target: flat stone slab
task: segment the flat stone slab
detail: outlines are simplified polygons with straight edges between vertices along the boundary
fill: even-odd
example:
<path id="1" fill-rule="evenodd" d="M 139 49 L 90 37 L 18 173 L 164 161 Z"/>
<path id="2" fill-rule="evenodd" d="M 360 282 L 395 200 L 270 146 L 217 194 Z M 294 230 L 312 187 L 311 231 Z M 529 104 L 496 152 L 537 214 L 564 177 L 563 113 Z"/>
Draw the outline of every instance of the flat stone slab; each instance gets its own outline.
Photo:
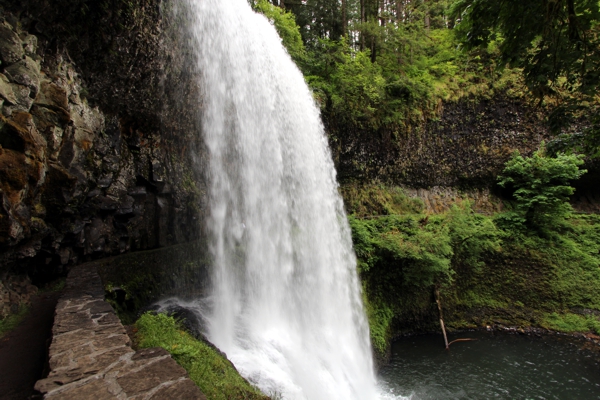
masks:
<path id="1" fill-rule="evenodd" d="M 34 387 L 44 395 L 44 399 L 84 400 L 89 399 L 190 399 L 207 400 L 199 388 L 190 380 L 185 370 L 175 362 L 167 351 L 161 348 L 153 348 L 134 351 L 124 328 L 111 306 L 104 299 L 104 292 L 101 280 L 92 264 L 84 264 L 73 269 L 68 276 L 65 291 L 56 307 L 52 341 L 49 352 L 50 373 L 47 378 L 39 380 Z"/>

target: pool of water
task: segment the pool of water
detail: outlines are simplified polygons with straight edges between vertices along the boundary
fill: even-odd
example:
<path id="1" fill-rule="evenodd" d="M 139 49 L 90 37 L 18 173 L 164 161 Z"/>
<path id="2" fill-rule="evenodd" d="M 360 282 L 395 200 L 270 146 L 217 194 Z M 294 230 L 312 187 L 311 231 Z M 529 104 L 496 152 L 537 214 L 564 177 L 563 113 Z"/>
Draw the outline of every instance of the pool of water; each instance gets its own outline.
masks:
<path id="1" fill-rule="evenodd" d="M 463 338 L 472 338 L 477 340 L 452 344 L 449 351 L 445 351 L 442 335 L 426 335 L 404 338 L 395 342 L 392 348 L 392 362 L 380 372 L 380 380 L 389 394 L 393 396 L 406 396 L 414 400 L 473 399 L 571 399 L 577 400 L 600 399 L 600 355 L 586 348 L 586 343 L 569 338 L 553 337 L 536 337 L 506 333 L 468 332 L 456 336 Z"/>

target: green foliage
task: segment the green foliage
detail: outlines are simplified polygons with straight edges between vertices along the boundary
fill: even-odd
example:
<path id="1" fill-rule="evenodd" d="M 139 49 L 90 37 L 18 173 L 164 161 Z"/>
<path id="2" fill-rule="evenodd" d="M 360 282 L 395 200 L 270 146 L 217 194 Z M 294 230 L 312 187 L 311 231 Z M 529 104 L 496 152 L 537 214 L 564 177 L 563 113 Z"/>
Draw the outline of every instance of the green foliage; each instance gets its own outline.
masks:
<path id="1" fill-rule="evenodd" d="M 29 307 L 25 306 L 21 306 L 16 314 L 11 314 L 7 316 L 3 319 L 0 319 L 0 338 L 17 327 L 25 317 L 29 311 Z"/>
<path id="2" fill-rule="evenodd" d="M 490 0 L 460 0 L 454 6 L 455 16 L 459 13 L 461 21 L 458 27 L 464 44 L 470 48 L 487 45 L 498 37 L 502 38 L 500 49 L 503 62 L 518 67 L 522 67 L 530 89 L 540 97 L 554 93 L 553 85 L 558 85 L 561 77 L 565 78 L 564 84 L 575 91 L 596 94 L 600 80 L 600 39 L 599 35 L 600 9 L 597 0 L 563 0 L 548 2 L 532 0 L 501 2 Z"/>
<path id="3" fill-rule="evenodd" d="M 448 8 L 453 0 L 431 0 L 427 2 L 403 2 L 401 14 L 389 4 L 383 10 L 378 2 L 367 0 L 363 2 L 345 0 L 345 6 L 334 0 L 309 0 L 299 3 L 286 3 L 286 9 L 295 14 L 295 22 L 290 14 L 270 3 L 282 4 L 276 1 L 259 0 L 253 3 L 256 9 L 263 13 L 274 23 L 288 51 L 302 70 L 326 117 L 372 130 L 386 125 L 396 129 L 420 123 L 426 118 L 436 117 L 441 99 L 453 100 L 474 94 L 488 96 L 496 90 L 505 90 L 513 86 L 518 77 L 510 71 L 501 74 L 496 71 L 495 64 L 499 49 L 493 42 L 488 48 L 468 54 L 462 51 L 452 29 L 449 29 Z M 362 14 L 360 3 L 365 7 Z M 429 23 L 424 23 L 427 16 Z"/>
<path id="4" fill-rule="evenodd" d="M 600 335 L 600 319 L 592 315 L 580 315 L 569 313 L 560 314 L 555 312 L 545 315 L 540 325 L 545 328 L 562 332 L 592 332 Z"/>
<path id="5" fill-rule="evenodd" d="M 368 185 L 362 186 L 349 184 L 341 187 L 342 195 L 344 199 L 347 212 L 358 218 L 396 214 L 418 214 L 424 211 L 424 205 L 421 199 L 408 197 L 401 188 L 397 187 L 388 188 L 382 185 Z"/>
<path id="6" fill-rule="evenodd" d="M 378 127 L 377 110 L 383 101 L 385 81 L 381 74 L 381 68 L 376 64 L 371 63 L 369 56 L 366 52 L 346 52 L 341 54 L 341 60 L 337 63 L 335 72 L 331 76 L 332 83 L 336 89 L 331 95 L 332 108 L 356 121 L 368 121 L 372 127 Z"/>
<path id="7" fill-rule="evenodd" d="M 400 274 L 401 279 L 393 284 L 427 287 L 451 283 L 454 272 L 450 266 L 453 259 L 475 267 L 481 264 L 480 256 L 483 252 L 497 250 L 500 245 L 501 232 L 497 228 L 491 218 L 473 213 L 468 203 L 461 207 L 454 205 L 450 211 L 442 215 L 428 216 L 423 214 L 382 216 L 370 219 L 358 219 L 353 216 L 349 217 L 355 250 L 359 261 L 359 270 L 363 273 L 368 273 L 373 269 L 396 269 Z M 386 291 L 394 291 L 394 288 L 385 288 Z"/>
<path id="8" fill-rule="evenodd" d="M 484 266 L 483 255 L 490 252 L 496 252 L 500 250 L 502 241 L 506 234 L 497 228 L 493 219 L 488 216 L 477 214 L 472 210 L 469 203 L 467 203 L 461 207 L 455 204 L 446 215 L 453 252 L 453 264 L 455 265 L 459 263 L 470 268 L 478 268 Z"/>
<path id="9" fill-rule="evenodd" d="M 457 31 L 467 49 L 484 48 L 493 41 L 498 40 L 501 59 L 499 67 L 506 65 L 523 69 L 523 75 L 530 92 L 541 101 L 551 98 L 554 109 L 550 116 L 550 124 L 554 131 L 558 132 L 578 115 L 592 115 L 598 113 L 598 92 L 600 87 L 600 5 L 597 0 L 567 0 L 547 1 L 531 0 L 502 2 L 494 0 L 458 0 L 454 6 L 454 16 L 460 19 Z M 592 147 L 588 154 L 597 155 L 600 148 L 597 142 L 583 140 Z M 591 124 L 593 133 L 600 128 L 600 120 L 587 120 Z"/>
<path id="10" fill-rule="evenodd" d="M 526 224 L 506 224 L 507 215 L 517 215 L 516 210 L 493 215 L 474 213 L 467 201 L 458 202 L 447 211 L 437 215 L 425 215 L 422 207 L 410 208 L 410 201 L 401 190 L 379 186 L 344 186 L 342 190 L 348 210 L 354 214 L 349 218 L 370 326 L 373 346 L 379 354 L 384 354 L 391 338 L 399 332 L 438 329 L 438 313 L 432 294 L 432 287 L 440 287 L 446 325 L 450 329 L 474 328 L 499 323 L 516 326 L 535 326 L 567 332 L 597 332 L 597 318 L 590 315 L 600 310 L 600 215 L 563 214 L 560 223 L 540 236 L 538 229 Z M 555 165 L 541 170 L 554 172 L 550 175 L 563 176 L 561 168 Z M 586 316 L 576 315 L 570 310 L 586 310 Z M 576 157 L 562 163 L 579 165 Z M 567 176 L 575 171 L 569 166 Z M 561 183 L 556 177 L 553 184 Z"/>
<path id="11" fill-rule="evenodd" d="M 379 354 L 385 354 L 387 348 L 391 337 L 392 329 L 392 323 L 394 315 L 393 309 L 385 302 L 380 299 L 376 299 L 370 300 L 365 297 L 364 302 L 368 319 L 370 323 L 370 335 L 372 344 L 375 350 Z"/>
<path id="12" fill-rule="evenodd" d="M 281 8 L 273 5 L 266 0 L 258 0 L 255 4 L 255 9 L 265 15 L 275 27 L 282 40 L 284 46 L 294 61 L 299 65 L 305 61 L 306 54 L 303 42 L 300 33 L 299 28 L 296 24 L 294 14 L 287 12 Z"/>
<path id="13" fill-rule="evenodd" d="M 399 274 L 400 279 L 395 282 L 386 282 L 382 289 L 386 291 L 397 291 L 401 285 L 415 285 L 427 287 L 439 282 L 448 282 L 451 278 L 450 259 L 453 254 L 448 233 L 448 228 L 440 218 L 435 217 L 428 220 L 424 217 L 414 216 L 391 216 L 367 220 L 359 220 L 353 217 L 349 218 L 356 253 L 359 259 L 359 270 L 363 273 L 367 273 L 372 270 L 384 268 L 395 268 Z"/>
<path id="14" fill-rule="evenodd" d="M 506 164 L 502 174 L 498 179 L 498 184 L 502 187 L 512 189 L 516 204 L 514 213 L 507 215 L 507 219 L 518 225 L 523 224 L 539 230 L 554 227 L 568 216 L 572 209 L 568 202 L 570 197 L 574 192 L 574 187 L 568 186 L 570 182 L 578 179 L 587 171 L 578 169 L 583 162 L 581 156 L 560 154 L 555 157 L 545 157 L 543 148 L 536 152 L 530 157 L 526 158 L 516 152 Z"/>
<path id="15" fill-rule="evenodd" d="M 161 347 L 168 351 L 173 357 L 188 373 L 193 381 L 198 385 L 209 400 L 256 399 L 264 400 L 268 399 L 239 375 L 231 363 L 216 350 L 205 343 L 194 338 L 183 329 L 173 318 L 163 314 L 154 315 L 147 313 L 142 315 L 136 323 L 138 331 L 139 344 L 140 348 Z"/>
<path id="16" fill-rule="evenodd" d="M 446 213 L 439 215 L 422 215 L 423 206 L 412 199 L 407 198 L 399 188 L 386 188 L 382 186 L 370 186 L 363 188 L 350 186 L 342 189 L 350 210 L 361 215 L 362 220 L 351 214 L 349 218 L 359 271 L 363 282 L 366 308 L 370 324 L 372 342 L 378 354 L 383 354 L 394 331 L 394 325 L 403 314 L 407 318 L 413 318 L 417 315 L 429 312 L 433 303 L 430 295 L 434 287 L 441 287 L 445 290 L 453 286 L 457 265 L 464 269 L 479 270 L 484 266 L 484 254 L 499 250 L 503 233 L 496 228 L 492 218 L 474 213 L 467 201 L 454 206 Z M 372 216 L 368 215 L 369 206 L 377 211 L 391 214 Z"/>

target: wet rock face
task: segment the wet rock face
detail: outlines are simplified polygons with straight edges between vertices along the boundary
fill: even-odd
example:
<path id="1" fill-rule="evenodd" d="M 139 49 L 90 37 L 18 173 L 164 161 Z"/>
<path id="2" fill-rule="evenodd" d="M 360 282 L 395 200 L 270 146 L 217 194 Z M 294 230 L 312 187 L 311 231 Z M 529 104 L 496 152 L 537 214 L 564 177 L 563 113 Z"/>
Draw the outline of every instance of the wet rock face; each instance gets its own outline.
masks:
<path id="1" fill-rule="evenodd" d="M 30 304 L 33 296 L 38 292 L 38 288 L 31 284 L 29 277 L 23 275 L 19 276 L 9 276 L 5 275 L 0 278 L 0 320 L 11 314 L 17 313 L 22 305 L 26 305 Z"/>
<path id="2" fill-rule="evenodd" d="M 186 81 L 180 79 L 169 85 L 170 76 L 161 77 L 169 88 L 168 93 L 158 97 L 160 86 L 148 87 L 160 76 L 156 70 L 161 47 L 157 32 L 134 33 L 135 39 L 125 38 L 116 54 L 102 49 L 105 59 L 76 67 L 70 56 L 67 37 L 58 33 L 52 21 L 37 18 L 34 11 L 39 12 L 52 3 L 40 1 L 37 8 L 27 2 L 15 6 L 13 13 L 1 9 L 4 4 L 0 1 L 0 271 L 12 270 L 42 279 L 60 272 L 67 266 L 86 260 L 104 257 L 134 250 L 155 248 L 198 239 L 203 211 L 203 179 L 196 166 L 203 164 L 198 148 L 195 116 L 181 117 L 181 101 L 195 97 L 197 93 L 188 88 L 189 98 L 177 92 Z M 142 67 L 123 63 L 144 57 L 156 57 L 146 76 L 142 77 Z M 160 19 L 147 28 L 159 30 Z M 152 54 L 140 54 L 140 43 L 144 44 L 146 51 Z M 159 103 L 175 98 L 167 107 Z M 142 95 L 151 92 L 155 94 L 152 99 Z M 112 61 L 112 68 L 100 70 Z"/>
<path id="3" fill-rule="evenodd" d="M 330 140 L 340 181 L 378 181 L 415 188 L 425 188 L 437 186 L 473 188 L 493 186 L 505 163 L 516 149 L 527 156 L 537 149 L 541 141 L 548 138 L 546 126 L 540 113 L 518 100 L 498 96 L 492 99 L 464 99 L 454 103 L 446 104 L 438 120 L 425 121 L 421 126 L 412 127 L 411 133 L 404 129 L 382 128 L 376 131 L 345 125 L 324 114 L 325 123 L 330 135 Z"/>

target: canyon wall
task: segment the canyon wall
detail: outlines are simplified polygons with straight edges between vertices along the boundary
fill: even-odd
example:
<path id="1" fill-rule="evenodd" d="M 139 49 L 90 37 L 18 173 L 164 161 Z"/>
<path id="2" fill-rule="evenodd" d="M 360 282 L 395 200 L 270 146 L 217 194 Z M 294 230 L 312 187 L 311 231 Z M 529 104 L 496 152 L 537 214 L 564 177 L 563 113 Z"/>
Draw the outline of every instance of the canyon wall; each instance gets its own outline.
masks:
<path id="1" fill-rule="evenodd" d="M 205 182 L 203 174 L 204 157 L 196 113 L 188 112 L 200 105 L 200 89 L 196 78 L 187 73 L 186 41 L 178 27 L 175 13 L 167 3 L 145 2 L 27 1 L 18 3 L 5 1 L 0 3 L 0 196 L 0 282 L 9 287 L 8 275 L 28 274 L 35 283 L 65 272 L 69 265 L 131 251 L 156 248 L 198 239 L 201 235 L 201 220 L 204 214 Z"/>

